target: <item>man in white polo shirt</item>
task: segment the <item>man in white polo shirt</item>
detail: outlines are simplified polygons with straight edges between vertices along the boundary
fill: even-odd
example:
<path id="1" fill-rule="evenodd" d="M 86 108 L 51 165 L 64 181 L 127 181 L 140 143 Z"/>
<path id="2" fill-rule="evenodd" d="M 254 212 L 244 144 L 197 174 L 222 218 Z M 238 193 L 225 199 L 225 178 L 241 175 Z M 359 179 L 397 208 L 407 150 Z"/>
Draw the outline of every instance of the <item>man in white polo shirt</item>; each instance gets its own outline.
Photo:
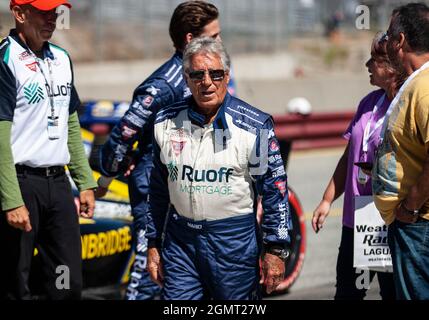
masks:
<path id="1" fill-rule="evenodd" d="M 0 242 L 2 246 L 2 261 L 0 265 L 0 299 L 32 299 L 32 294 L 29 281 L 33 252 L 36 247 L 42 266 L 42 273 L 36 277 L 42 278 L 44 286 L 43 296 L 49 299 L 80 299 L 82 283 L 80 232 L 78 217 L 70 184 L 64 170 L 66 164 L 80 192 L 80 216 L 91 218 L 93 214 L 95 201 L 93 189 L 97 186 L 85 155 L 80 135 L 80 128 L 76 110 L 80 102 L 73 83 L 73 72 L 70 58 L 64 50 L 48 42 L 56 28 L 56 8 L 61 5 L 71 6 L 67 0 L 11 0 L 10 7 L 17 26 L 0 45 L 0 200 L 2 213 L 0 217 Z M 58 275 L 66 273 L 67 277 L 58 283 Z"/>

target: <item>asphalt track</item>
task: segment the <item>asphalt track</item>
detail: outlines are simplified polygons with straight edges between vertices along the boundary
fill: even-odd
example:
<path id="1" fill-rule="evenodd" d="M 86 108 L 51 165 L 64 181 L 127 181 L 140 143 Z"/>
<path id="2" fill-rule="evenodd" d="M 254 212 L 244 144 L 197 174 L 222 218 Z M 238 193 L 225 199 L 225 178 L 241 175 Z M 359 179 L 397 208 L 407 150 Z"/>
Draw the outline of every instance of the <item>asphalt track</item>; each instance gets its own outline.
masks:
<path id="1" fill-rule="evenodd" d="M 343 201 L 342 197 L 333 205 L 330 215 L 326 220 L 324 228 L 316 235 L 311 227 L 311 221 L 312 213 L 320 201 L 327 184 L 343 151 L 342 148 L 317 151 L 292 152 L 288 167 L 288 183 L 296 192 L 301 201 L 306 214 L 307 248 L 303 268 L 299 277 L 290 290 L 288 294 L 273 297 L 269 299 L 300 300 L 332 300 L 335 292 L 335 273 L 336 261 L 341 234 L 342 220 L 342 207 Z M 365 299 L 378 300 L 379 296 L 378 282 L 375 278 Z"/>

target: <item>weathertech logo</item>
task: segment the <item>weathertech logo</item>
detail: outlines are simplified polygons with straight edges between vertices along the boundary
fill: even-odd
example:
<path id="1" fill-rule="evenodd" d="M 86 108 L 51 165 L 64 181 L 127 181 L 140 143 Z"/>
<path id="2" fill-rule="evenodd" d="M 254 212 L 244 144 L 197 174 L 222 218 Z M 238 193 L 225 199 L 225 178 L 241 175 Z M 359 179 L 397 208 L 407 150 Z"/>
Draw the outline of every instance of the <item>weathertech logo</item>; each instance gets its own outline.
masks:
<path id="1" fill-rule="evenodd" d="M 29 104 L 34 104 L 38 103 L 44 99 L 44 95 L 43 90 L 39 85 L 38 83 L 32 83 L 25 87 L 24 88 L 24 95 L 27 100 Z"/>

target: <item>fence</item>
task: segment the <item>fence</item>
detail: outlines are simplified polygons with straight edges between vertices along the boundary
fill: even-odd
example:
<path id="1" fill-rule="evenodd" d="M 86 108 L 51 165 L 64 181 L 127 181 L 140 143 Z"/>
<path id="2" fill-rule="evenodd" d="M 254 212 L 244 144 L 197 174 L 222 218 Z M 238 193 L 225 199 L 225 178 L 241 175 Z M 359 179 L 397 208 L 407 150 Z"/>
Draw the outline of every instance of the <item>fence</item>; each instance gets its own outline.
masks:
<path id="1" fill-rule="evenodd" d="M 174 9 L 182 0 L 69 0 L 73 5 L 71 20 L 71 29 L 64 32 L 58 31 L 55 41 L 66 47 L 76 60 L 86 60 L 137 59 L 159 57 L 165 57 L 171 53 L 172 47 L 168 34 L 169 20 Z M 356 15 L 354 11 L 359 3 L 355 0 L 211 0 L 220 10 L 224 40 L 231 53 L 273 52 L 286 49 L 290 38 L 296 36 L 304 37 L 308 34 L 323 35 L 326 27 L 335 12 L 340 11 L 344 13 L 343 28 L 353 28 Z M 0 24 L 3 24 L 3 33 L 13 24 L 8 9 L 9 1 L 3 0 L 0 4 Z"/>
<path id="2" fill-rule="evenodd" d="M 344 30 L 355 31 L 356 7 L 361 4 L 368 5 L 371 11 L 371 26 L 373 30 L 386 29 L 391 11 L 395 6 L 408 2 L 403 0 L 263 0 L 210 0 L 220 9 L 224 40 L 231 53 L 273 52 L 286 49 L 291 37 L 311 35 L 324 35 L 336 12 L 341 12 L 343 16 L 340 25 Z M 171 53 L 172 47 L 168 34 L 169 20 L 174 9 L 182 0 L 70 0 L 74 7 L 72 12 L 71 29 L 64 32 L 58 31 L 55 41 L 67 48 L 73 56 L 75 61 L 94 61 L 164 57 Z M 1 34 L 5 34 L 13 22 L 9 13 L 9 1 L 3 0 L 0 4 L 0 25 L 4 25 Z"/>
<path id="3" fill-rule="evenodd" d="M 303 150 L 335 147 L 344 145 L 346 141 L 342 136 L 354 116 L 354 112 L 338 112 L 334 113 L 316 113 L 306 116 L 298 115 L 274 116 L 276 137 L 280 140 L 292 142 L 292 150 Z"/>

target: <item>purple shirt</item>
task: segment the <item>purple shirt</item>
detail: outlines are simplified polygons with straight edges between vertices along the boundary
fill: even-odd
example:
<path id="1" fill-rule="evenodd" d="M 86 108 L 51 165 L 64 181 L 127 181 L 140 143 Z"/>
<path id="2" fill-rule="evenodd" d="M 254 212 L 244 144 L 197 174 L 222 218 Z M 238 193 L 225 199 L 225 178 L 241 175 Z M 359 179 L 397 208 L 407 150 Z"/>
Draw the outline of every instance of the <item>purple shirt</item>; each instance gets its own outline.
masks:
<path id="1" fill-rule="evenodd" d="M 384 116 L 390 104 L 390 100 L 386 96 L 381 106 L 379 106 L 376 114 L 372 117 L 374 107 L 383 95 L 385 91 L 381 89 L 372 92 L 362 99 L 355 115 L 343 137 L 348 140 L 350 145 L 349 150 L 345 186 L 343 212 L 343 225 L 352 228 L 354 227 L 354 196 L 361 196 L 372 195 L 371 180 L 369 176 L 365 185 L 358 183 L 358 167 L 353 164 L 357 162 L 373 162 L 374 158 L 375 152 L 379 144 L 380 133 L 382 128 L 382 124 L 371 136 L 368 145 L 368 153 L 365 155 L 363 151 L 363 142 L 364 132 L 368 122 L 371 120 L 371 133 L 376 125 L 377 121 Z"/>

